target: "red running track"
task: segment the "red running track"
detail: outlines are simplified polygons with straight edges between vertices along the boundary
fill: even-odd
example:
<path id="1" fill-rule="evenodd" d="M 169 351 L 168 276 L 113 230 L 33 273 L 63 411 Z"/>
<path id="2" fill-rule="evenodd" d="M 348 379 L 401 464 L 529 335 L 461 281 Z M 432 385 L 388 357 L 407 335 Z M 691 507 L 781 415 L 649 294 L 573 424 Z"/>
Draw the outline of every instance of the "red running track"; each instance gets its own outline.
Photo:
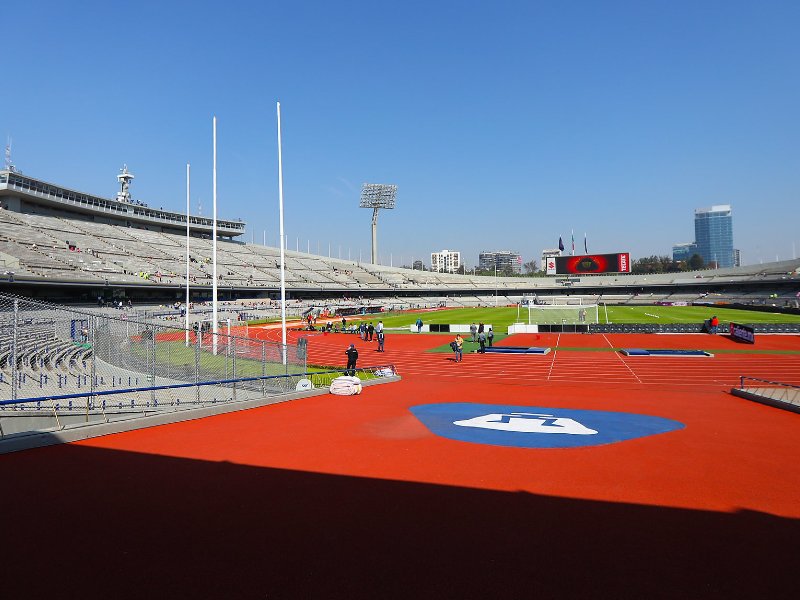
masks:
<path id="1" fill-rule="evenodd" d="M 5 523 L 2 556 L 8 597 L 68 597 L 411 598 L 780 598 L 792 596 L 797 584 L 790 565 L 800 539 L 800 416 L 736 398 L 726 392 L 741 373 L 800 382 L 800 358 L 794 354 L 719 354 L 714 358 L 630 358 L 590 348 L 631 347 L 743 349 L 729 340 L 707 336 L 551 336 L 506 338 L 504 345 L 555 345 L 586 350 L 560 350 L 544 356 L 488 356 L 467 353 L 463 363 L 453 364 L 450 354 L 423 351 L 449 342 L 450 336 L 388 334 L 385 355 L 358 341 L 362 364 L 394 363 L 404 378 L 400 383 L 371 387 L 358 397 L 319 396 L 273 406 L 0 457 Z M 449 401 L 627 412 L 675 419 L 686 426 L 674 432 L 601 446 L 567 449 L 524 449 L 459 442 L 435 436 L 408 411 L 411 406 Z M 309 337 L 310 361 L 344 365 L 344 347 L 356 337 L 339 335 Z M 755 350 L 800 350 L 798 336 L 759 337 Z"/>

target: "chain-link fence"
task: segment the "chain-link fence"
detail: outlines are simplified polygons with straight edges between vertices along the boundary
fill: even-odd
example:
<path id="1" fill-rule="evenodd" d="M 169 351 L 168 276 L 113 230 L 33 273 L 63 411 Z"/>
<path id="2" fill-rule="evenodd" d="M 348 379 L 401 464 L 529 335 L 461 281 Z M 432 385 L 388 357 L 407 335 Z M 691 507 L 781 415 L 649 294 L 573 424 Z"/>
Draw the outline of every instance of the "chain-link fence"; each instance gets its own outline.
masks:
<path id="1" fill-rule="evenodd" d="M 258 398 L 292 391 L 306 369 L 306 345 L 289 345 L 212 332 L 212 324 L 205 320 L 190 332 L 160 321 L 128 318 L 124 309 L 119 311 L 76 309 L 0 294 L 0 400 L 36 400 L 1 405 L 0 409 L 7 417 L 10 412 L 35 414 L 68 421 L 71 417 L 100 415 L 103 419 L 129 417 L 144 413 Z M 6 420 L 0 426 L 0 436 L 20 427 Z"/>

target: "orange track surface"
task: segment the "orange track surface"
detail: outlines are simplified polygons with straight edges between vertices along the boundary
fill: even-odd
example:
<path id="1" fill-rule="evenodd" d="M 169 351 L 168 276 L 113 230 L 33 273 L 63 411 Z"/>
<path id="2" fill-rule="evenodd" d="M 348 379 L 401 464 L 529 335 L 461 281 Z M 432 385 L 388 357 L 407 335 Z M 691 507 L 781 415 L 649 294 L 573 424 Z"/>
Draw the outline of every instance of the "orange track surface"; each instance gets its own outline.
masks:
<path id="1" fill-rule="evenodd" d="M 800 547 L 800 416 L 728 395 L 740 374 L 800 383 L 800 354 L 718 354 L 713 358 L 624 357 L 614 352 L 560 350 L 544 356 L 465 355 L 463 363 L 453 363 L 451 354 L 423 352 L 450 341 L 448 336 L 387 334 L 385 354 L 371 352 L 375 345 L 341 334 L 309 336 L 309 362 L 344 365 L 344 348 L 353 340 L 361 351 L 360 364 L 394 363 L 404 378 L 400 383 L 367 388 L 360 397 L 321 396 L 258 409 L 0 457 L 7 542 L 1 554 L 16 593 L 28 597 L 63 594 L 66 577 L 83 598 L 105 596 L 319 598 L 607 597 L 612 598 L 788 598 L 797 583 L 789 564 Z M 604 410 L 659 416 L 683 422 L 684 430 L 602 446 L 567 449 L 508 448 L 454 441 L 433 435 L 408 411 L 409 406 L 450 401 Z M 721 336 L 552 335 L 507 337 L 502 344 L 595 348 L 613 347 L 747 349 Z M 799 336 L 759 336 L 755 350 L 800 350 Z M 44 564 L 59 566 L 59 580 L 40 576 Z M 277 340 L 280 331 L 251 329 L 251 335 Z"/>

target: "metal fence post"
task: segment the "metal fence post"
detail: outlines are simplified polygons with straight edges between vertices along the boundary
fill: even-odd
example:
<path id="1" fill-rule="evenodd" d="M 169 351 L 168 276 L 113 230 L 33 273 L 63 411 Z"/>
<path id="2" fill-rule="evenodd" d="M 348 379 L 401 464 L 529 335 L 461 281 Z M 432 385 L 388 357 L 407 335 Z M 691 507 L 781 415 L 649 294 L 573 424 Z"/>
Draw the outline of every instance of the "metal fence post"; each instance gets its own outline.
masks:
<path id="1" fill-rule="evenodd" d="M 195 349 L 195 359 L 194 363 L 195 371 L 195 376 L 196 402 L 200 404 L 200 386 L 198 385 L 200 381 L 200 352 L 202 340 L 201 327 L 198 325 L 194 347 Z M 203 325 L 201 321 L 199 325 Z"/>
<path id="2" fill-rule="evenodd" d="M 87 398 L 87 421 L 91 402 L 91 399 L 95 390 L 96 378 L 96 349 L 95 338 L 97 326 L 96 325 L 96 317 L 92 316 L 88 318 L 88 337 L 87 341 L 90 345 L 91 349 L 91 363 L 90 386 L 90 394 Z"/>
<path id="3" fill-rule="evenodd" d="M 262 340 L 261 345 L 261 352 L 262 374 L 261 372 L 262 377 L 266 377 L 267 373 L 266 348 L 266 342 Z M 266 379 L 262 379 L 262 394 L 266 397 Z"/>
<path id="4" fill-rule="evenodd" d="M 12 399 L 16 400 L 18 396 L 17 379 L 17 355 L 18 333 L 18 324 L 19 302 L 16 298 L 13 302 L 14 319 L 12 333 L 12 342 L 10 355 L 11 357 L 11 367 Z"/>

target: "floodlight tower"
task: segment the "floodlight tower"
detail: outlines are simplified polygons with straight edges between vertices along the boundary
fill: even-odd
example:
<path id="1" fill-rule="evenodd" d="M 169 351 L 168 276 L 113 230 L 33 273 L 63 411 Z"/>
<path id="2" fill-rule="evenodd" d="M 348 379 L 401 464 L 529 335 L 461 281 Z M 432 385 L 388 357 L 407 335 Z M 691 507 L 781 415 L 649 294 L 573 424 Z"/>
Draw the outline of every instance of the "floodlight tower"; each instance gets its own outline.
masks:
<path id="1" fill-rule="evenodd" d="M 129 172 L 125 164 L 117 177 L 117 178 L 121 188 L 116 197 L 117 201 L 125 203 L 131 203 L 131 195 L 129 191 L 130 183 L 134 179 L 134 175 Z"/>
<path id="2" fill-rule="evenodd" d="M 364 183 L 362 189 L 360 201 L 360 208 L 373 208 L 372 225 L 372 253 L 371 260 L 372 264 L 378 264 L 377 229 L 377 221 L 379 209 L 393 209 L 395 205 L 397 186 L 393 185 Z"/>

